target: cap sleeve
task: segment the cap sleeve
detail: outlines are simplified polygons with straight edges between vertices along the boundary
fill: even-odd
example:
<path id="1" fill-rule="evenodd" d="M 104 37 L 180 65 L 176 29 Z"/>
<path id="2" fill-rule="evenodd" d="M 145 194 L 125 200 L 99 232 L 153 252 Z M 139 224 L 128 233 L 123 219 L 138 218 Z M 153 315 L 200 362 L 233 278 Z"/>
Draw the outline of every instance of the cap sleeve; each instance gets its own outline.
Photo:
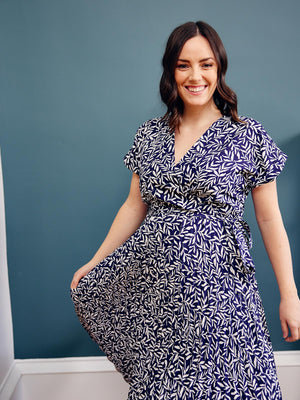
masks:
<path id="1" fill-rule="evenodd" d="M 250 180 L 249 184 L 251 189 L 274 180 L 279 175 L 283 168 L 287 159 L 287 155 L 283 153 L 280 149 L 264 129 L 261 124 L 253 120 L 248 130 L 249 138 L 253 145 L 250 148 L 253 165 L 253 169 L 254 173 L 250 175 Z"/>
<path id="2" fill-rule="evenodd" d="M 145 128 L 144 124 L 140 126 L 135 135 L 133 145 L 124 157 L 123 160 L 126 167 L 133 172 L 137 174 L 139 174 L 141 153 L 143 140 L 145 132 Z"/>

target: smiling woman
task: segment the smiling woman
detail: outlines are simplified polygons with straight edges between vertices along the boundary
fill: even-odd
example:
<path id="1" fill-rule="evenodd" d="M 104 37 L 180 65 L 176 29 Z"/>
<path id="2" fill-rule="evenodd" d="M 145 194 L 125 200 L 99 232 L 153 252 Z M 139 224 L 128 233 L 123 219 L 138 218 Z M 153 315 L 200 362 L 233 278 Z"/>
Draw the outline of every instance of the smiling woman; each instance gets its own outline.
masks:
<path id="1" fill-rule="evenodd" d="M 230 116 L 235 122 L 242 122 L 239 118 L 237 112 L 237 96 L 228 86 L 225 82 L 225 76 L 228 64 L 226 51 L 220 38 L 216 31 L 210 26 L 204 22 L 198 23 L 189 22 L 174 29 L 168 40 L 164 56 L 162 61 L 163 67 L 163 72 L 160 83 L 160 91 L 162 100 L 167 106 L 167 111 L 165 117 L 169 124 L 171 130 L 175 130 L 183 113 L 184 107 L 183 99 L 178 94 L 178 88 L 176 80 L 176 73 L 177 69 L 182 71 L 182 67 L 187 68 L 191 68 L 190 60 L 185 60 L 183 52 L 188 52 L 190 57 L 194 57 L 194 62 L 200 61 L 202 69 L 204 68 L 216 70 L 217 74 L 216 90 L 212 93 L 214 105 L 217 107 L 222 115 Z M 183 64 L 179 61 L 183 59 Z"/>
<path id="2" fill-rule="evenodd" d="M 214 110 L 217 109 L 213 99 L 213 95 L 217 87 L 218 67 L 214 55 L 207 39 L 199 35 L 188 40 L 183 47 L 178 59 L 175 71 L 175 80 L 177 87 L 179 96 L 185 105 L 185 108 L 190 107 L 197 107 L 199 110 L 205 108 Z M 222 115 L 218 109 L 220 116 Z"/>
<path id="3" fill-rule="evenodd" d="M 190 22 L 175 29 L 169 38 L 163 60 L 163 72 L 160 85 L 162 99 L 168 107 L 165 115 L 145 122 L 137 131 L 133 145 L 124 158 L 125 165 L 133 172 L 128 198 L 120 209 L 107 236 L 92 260 L 75 272 L 71 285 L 71 294 L 79 319 L 84 327 L 130 384 L 128 400 L 200 400 L 209 399 L 282 400 L 269 333 L 255 275 L 255 266 L 250 254 L 251 236 L 247 223 L 243 220 L 244 204 L 248 194 L 252 194 L 257 219 L 277 280 L 281 296 L 280 313 L 283 335 L 287 342 L 300 339 L 300 302 L 294 280 L 289 246 L 278 205 L 275 180 L 285 165 L 286 156 L 276 145 L 260 123 L 251 118 L 238 117 L 236 95 L 225 83 L 227 59 L 223 44 L 214 29 L 204 22 Z"/>

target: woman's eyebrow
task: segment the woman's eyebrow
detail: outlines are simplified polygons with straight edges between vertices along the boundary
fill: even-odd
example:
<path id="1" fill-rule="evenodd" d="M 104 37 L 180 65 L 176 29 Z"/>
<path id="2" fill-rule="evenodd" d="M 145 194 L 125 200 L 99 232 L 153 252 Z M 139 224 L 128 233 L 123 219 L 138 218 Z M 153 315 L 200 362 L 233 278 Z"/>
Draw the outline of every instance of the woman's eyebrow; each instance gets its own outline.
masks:
<path id="1" fill-rule="evenodd" d="M 210 60 L 214 60 L 214 58 L 212 57 L 206 57 L 208 58 L 204 58 L 199 61 L 202 62 Z M 189 60 L 181 59 L 176 60 L 179 62 L 190 62 Z"/>
<path id="2" fill-rule="evenodd" d="M 215 61 L 214 60 L 214 58 L 212 57 L 208 57 L 200 60 L 201 62 L 211 60 Z"/>

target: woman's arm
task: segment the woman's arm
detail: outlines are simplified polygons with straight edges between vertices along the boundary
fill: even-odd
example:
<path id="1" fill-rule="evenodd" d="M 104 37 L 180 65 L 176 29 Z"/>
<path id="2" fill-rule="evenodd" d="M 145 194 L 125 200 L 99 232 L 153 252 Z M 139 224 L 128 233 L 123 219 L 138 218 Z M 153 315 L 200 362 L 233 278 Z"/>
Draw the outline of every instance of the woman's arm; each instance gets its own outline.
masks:
<path id="1" fill-rule="evenodd" d="M 293 274 L 292 260 L 289 243 L 282 219 L 278 203 L 276 181 L 273 181 L 257 187 L 252 190 L 252 195 L 257 222 L 264 242 L 265 247 L 272 265 L 277 281 L 280 293 L 281 299 L 279 310 L 283 336 L 287 342 L 291 342 L 300 339 L 300 302 Z M 290 329 L 291 335 L 289 336 L 288 328 Z"/>
<path id="2" fill-rule="evenodd" d="M 72 289 L 76 288 L 80 279 L 84 276 L 103 259 L 123 243 L 138 229 L 145 217 L 147 212 L 147 205 L 142 201 L 139 186 L 139 176 L 133 172 L 129 194 L 126 200 L 121 207 L 118 212 L 104 241 L 92 259 L 77 271 L 75 273 L 71 285 Z"/>

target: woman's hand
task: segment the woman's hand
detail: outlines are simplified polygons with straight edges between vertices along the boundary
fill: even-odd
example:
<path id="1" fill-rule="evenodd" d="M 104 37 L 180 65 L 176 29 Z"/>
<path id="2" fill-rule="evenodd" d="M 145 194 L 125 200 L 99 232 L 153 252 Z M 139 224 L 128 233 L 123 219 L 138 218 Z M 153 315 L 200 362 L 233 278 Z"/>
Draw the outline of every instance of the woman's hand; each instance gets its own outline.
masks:
<path id="1" fill-rule="evenodd" d="M 300 298 L 296 296 L 291 298 L 282 299 L 280 303 L 279 310 L 281 325 L 284 339 L 288 342 L 292 342 L 296 341 L 300 339 Z M 289 336 L 289 328 L 291 335 Z"/>
<path id="2" fill-rule="evenodd" d="M 71 283 L 71 289 L 76 289 L 77 286 L 80 280 L 81 279 L 86 275 L 95 267 L 95 263 L 93 263 L 90 261 L 79 269 L 74 273 L 73 279 Z"/>

